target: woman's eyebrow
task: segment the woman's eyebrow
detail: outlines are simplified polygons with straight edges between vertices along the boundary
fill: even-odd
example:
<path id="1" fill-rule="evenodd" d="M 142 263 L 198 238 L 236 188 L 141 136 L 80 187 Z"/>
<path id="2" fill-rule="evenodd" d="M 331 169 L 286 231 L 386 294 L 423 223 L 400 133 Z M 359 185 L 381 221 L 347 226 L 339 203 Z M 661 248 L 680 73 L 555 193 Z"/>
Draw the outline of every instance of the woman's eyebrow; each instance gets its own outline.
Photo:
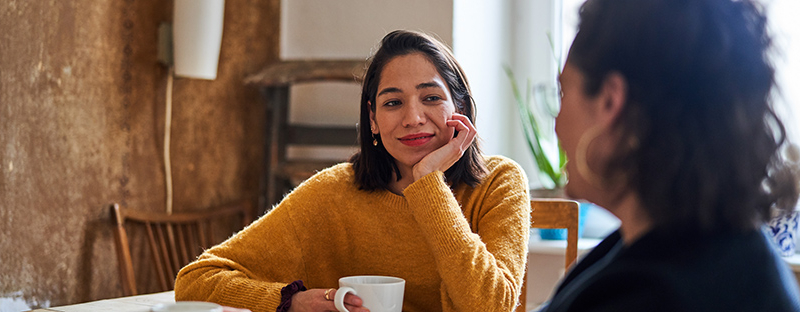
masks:
<path id="1" fill-rule="evenodd" d="M 416 89 L 435 88 L 439 88 L 443 89 L 443 86 L 433 81 L 429 82 L 427 82 L 418 84 L 416 87 Z"/>
<path id="2" fill-rule="evenodd" d="M 426 82 L 418 84 L 415 88 L 418 90 L 428 88 L 436 88 L 445 89 L 440 84 L 433 81 L 429 81 L 431 82 Z M 388 87 L 383 89 L 375 96 L 380 96 L 384 94 L 391 93 L 400 93 L 403 91 L 396 87 Z"/>
<path id="3" fill-rule="evenodd" d="M 389 88 L 385 88 L 378 93 L 377 96 L 380 96 L 387 93 L 398 93 L 402 92 L 399 88 L 393 87 L 387 87 Z"/>

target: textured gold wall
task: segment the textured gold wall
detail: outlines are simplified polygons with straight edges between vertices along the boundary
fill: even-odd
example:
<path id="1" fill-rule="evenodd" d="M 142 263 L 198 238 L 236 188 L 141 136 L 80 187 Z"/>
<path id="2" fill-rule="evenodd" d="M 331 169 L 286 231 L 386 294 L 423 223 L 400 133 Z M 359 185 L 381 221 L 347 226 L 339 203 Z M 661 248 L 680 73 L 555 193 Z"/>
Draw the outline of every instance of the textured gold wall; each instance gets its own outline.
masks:
<path id="1" fill-rule="evenodd" d="M 5 0 L 0 2 L 0 187 L 0 298 L 10 298 L 33 307 L 62 305 L 121 295 L 107 204 L 117 202 L 136 209 L 163 210 L 165 198 L 162 146 L 167 69 L 157 63 L 157 25 L 171 20 L 172 1 L 156 0 L 36 0 Z M 243 85 L 242 79 L 278 57 L 280 0 L 230 0 L 226 2 L 225 22 L 218 78 L 213 81 L 174 79 L 172 153 L 175 211 L 199 209 L 243 198 L 256 201 L 260 180 L 265 108 L 257 90 Z"/>

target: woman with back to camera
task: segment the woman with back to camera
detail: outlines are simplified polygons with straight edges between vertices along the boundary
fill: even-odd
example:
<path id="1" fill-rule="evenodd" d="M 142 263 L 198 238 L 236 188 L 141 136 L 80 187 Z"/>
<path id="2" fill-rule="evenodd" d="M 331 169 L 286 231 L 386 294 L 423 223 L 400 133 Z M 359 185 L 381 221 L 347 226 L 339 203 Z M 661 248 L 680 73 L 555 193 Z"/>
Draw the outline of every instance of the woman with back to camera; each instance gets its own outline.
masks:
<path id="1" fill-rule="evenodd" d="M 401 277 L 406 281 L 403 311 L 511 311 L 518 301 L 526 259 L 530 209 L 527 179 L 518 165 L 507 158 L 481 155 L 475 140 L 475 109 L 466 78 L 447 47 L 427 35 L 406 31 L 395 31 L 385 36 L 370 63 L 363 80 L 359 128 L 360 151 L 351 160 L 320 172 L 293 190 L 274 209 L 238 234 L 208 251 L 180 271 L 175 286 L 177 300 L 201 300 L 261 311 L 335 311 L 333 300 L 340 277 L 355 275 L 384 275 Z M 365 311 L 359 297 L 348 294 L 345 300 L 350 311 Z"/>
<path id="2" fill-rule="evenodd" d="M 770 42 L 762 9 L 751 0 L 589 0 L 581 7 L 579 28 L 560 79 L 562 91 L 562 104 L 555 128 L 568 156 L 569 180 L 565 190 L 569 196 L 585 199 L 605 207 L 622 221 L 619 229 L 604 240 L 569 272 L 544 310 L 549 312 L 564 311 L 799 311 L 798 288 L 794 277 L 760 229 L 773 210 L 788 211 L 797 200 L 796 179 L 779 156 L 786 131 L 770 105 L 770 93 L 774 84 L 774 71 L 767 57 Z"/>

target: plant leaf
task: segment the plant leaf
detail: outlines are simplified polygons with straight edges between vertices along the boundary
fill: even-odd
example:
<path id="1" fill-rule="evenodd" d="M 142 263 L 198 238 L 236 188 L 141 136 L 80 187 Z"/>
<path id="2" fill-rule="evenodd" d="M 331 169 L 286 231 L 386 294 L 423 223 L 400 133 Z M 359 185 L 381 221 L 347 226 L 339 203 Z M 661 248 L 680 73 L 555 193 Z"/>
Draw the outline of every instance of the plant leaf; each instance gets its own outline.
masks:
<path id="1" fill-rule="evenodd" d="M 534 160 L 540 172 L 544 174 L 555 187 L 562 187 L 564 183 L 563 167 L 566 162 L 566 158 L 559 142 L 558 146 L 559 156 L 557 169 L 554 168 L 553 164 L 547 156 L 540 138 L 542 138 L 541 130 L 534 111 L 530 106 L 533 90 L 529 81 L 526 86 L 526 90 L 524 100 L 512 71 L 508 66 L 504 66 L 504 70 L 510 81 L 516 105 L 519 111 L 525 137 L 529 148 L 534 156 Z"/>

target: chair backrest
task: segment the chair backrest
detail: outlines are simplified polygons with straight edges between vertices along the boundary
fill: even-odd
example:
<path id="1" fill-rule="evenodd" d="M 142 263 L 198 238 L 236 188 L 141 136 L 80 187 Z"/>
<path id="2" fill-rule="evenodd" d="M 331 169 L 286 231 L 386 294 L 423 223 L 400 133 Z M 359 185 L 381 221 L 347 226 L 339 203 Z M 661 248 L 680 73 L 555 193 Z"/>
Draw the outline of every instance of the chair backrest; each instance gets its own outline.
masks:
<path id="1" fill-rule="evenodd" d="M 283 196 L 301 182 L 320 170 L 348 159 L 358 147 L 357 129 L 355 125 L 308 125 L 290 122 L 290 94 L 292 87 L 309 83 L 330 82 L 350 83 L 357 85 L 366 68 L 366 62 L 362 60 L 283 60 L 268 65 L 258 73 L 245 79 L 246 84 L 258 86 L 261 90 L 268 109 L 269 123 L 266 134 L 265 177 L 262 187 L 263 202 L 259 208 L 259 214 L 263 213 L 279 202 Z M 323 149 L 312 153 L 317 158 L 300 156 L 290 157 L 287 152 L 290 148 Z M 328 107 L 334 103 L 326 103 Z M 333 101 L 337 99 L 326 99 Z"/>
<path id="2" fill-rule="evenodd" d="M 115 242 L 118 260 L 121 285 L 125 296 L 138 294 L 128 234 L 126 225 L 143 227 L 147 239 L 136 241 L 147 241 L 147 247 L 143 246 L 142 250 L 149 250 L 152 260 L 151 265 L 146 265 L 154 268 L 160 291 L 173 290 L 176 275 L 181 268 L 195 259 L 206 249 L 220 242 L 215 236 L 213 224 L 230 216 L 232 221 L 237 215 L 242 223 L 239 229 L 243 228 L 252 221 L 252 208 L 248 201 L 226 205 L 200 212 L 186 212 L 169 214 L 158 212 L 147 212 L 124 208 L 115 203 L 110 206 L 111 221 L 115 228 Z"/>
<path id="3" fill-rule="evenodd" d="M 568 270 L 571 265 L 577 260 L 578 249 L 579 203 L 573 200 L 559 199 L 531 199 L 531 227 L 542 229 L 567 229 L 567 243 L 565 259 L 565 270 Z M 527 279 L 527 267 L 524 276 L 523 285 L 520 297 L 520 304 L 517 309 L 518 312 L 526 311 Z"/>

